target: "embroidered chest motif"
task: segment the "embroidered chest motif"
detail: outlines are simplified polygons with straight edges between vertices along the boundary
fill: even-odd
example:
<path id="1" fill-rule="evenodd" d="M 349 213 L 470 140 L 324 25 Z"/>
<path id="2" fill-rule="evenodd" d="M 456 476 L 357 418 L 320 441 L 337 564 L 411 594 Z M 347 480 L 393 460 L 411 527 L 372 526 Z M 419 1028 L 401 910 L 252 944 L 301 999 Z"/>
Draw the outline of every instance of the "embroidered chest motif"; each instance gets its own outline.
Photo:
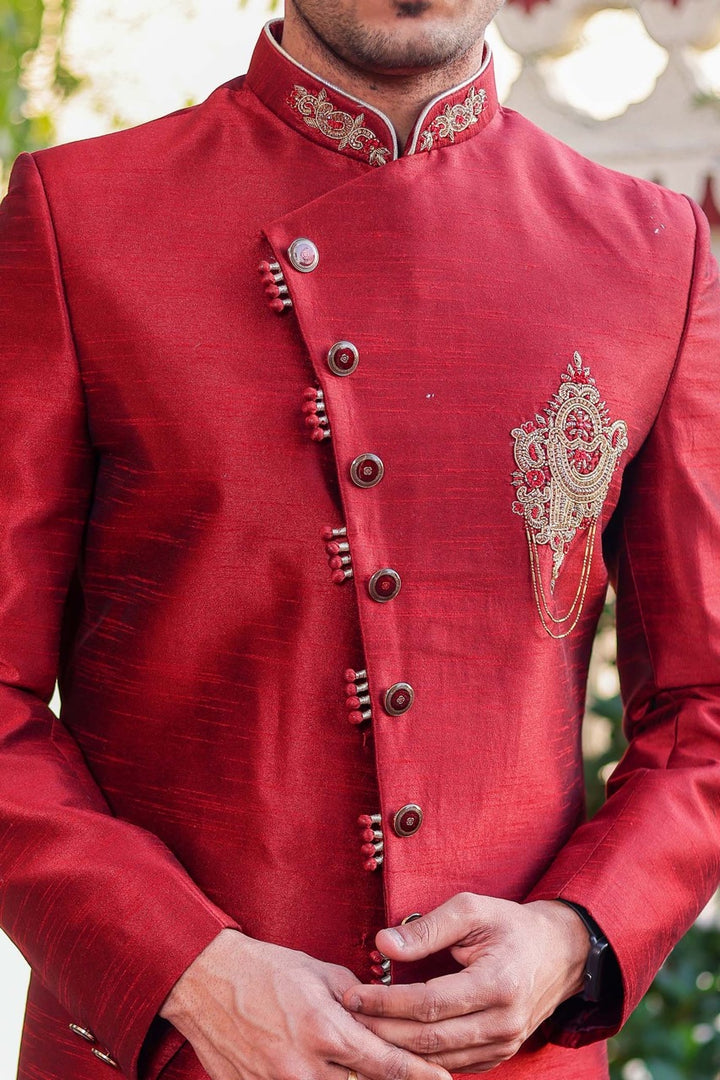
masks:
<path id="1" fill-rule="evenodd" d="M 453 105 L 446 105 L 445 109 L 422 132 L 419 138 L 418 147 L 420 151 L 430 150 L 444 139 L 454 143 L 456 133 L 460 133 L 477 122 L 485 106 L 487 95 L 485 89 L 478 90 L 471 86 L 464 101 Z"/>
<path id="2" fill-rule="evenodd" d="M 289 106 L 300 114 L 308 126 L 316 129 L 328 138 L 337 142 L 339 151 L 348 147 L 362 152 L 369 163 L 376 166 L 384 165 L 392 155 L 391 150 L 382 144 L 375 132 L 365 125 L 365 116 L 362 112 L 354 116 L 350 113 L 338 110 L 328 98 L 326 90 L 322 87 L 317 94 L 313 94 L 303 87 L 296 84 L 288 97 Z"/>
<path id="3" fill-rule="evenodd" d="M 516 468 L 512 480 L 517 493 L 512 510 L 524 518 L 529 550 L 534 594 L 543 626 L 551 637 L 566 637 L 576 625 L 581 613 L 589 578 L 596 527 L 615 470 L 622 454 L 628 447 L 627 426 L 623 420 L 612 421 L 588 367 L 584 366 L 580 353 L 576 352 L 562 377 L 559 388 L 543 413 L 512 431 Z M 552 552 L 551 594 L 573 539 L 580 530 L 587 533 L 580 579 L 573 603 L 567 613 L 561 617 L 552 614 L 540 570 L 539 545 L 548 545 Z M 564 627 L 569 622 L 569 627 L 557 631 L 550 625 Z"/>

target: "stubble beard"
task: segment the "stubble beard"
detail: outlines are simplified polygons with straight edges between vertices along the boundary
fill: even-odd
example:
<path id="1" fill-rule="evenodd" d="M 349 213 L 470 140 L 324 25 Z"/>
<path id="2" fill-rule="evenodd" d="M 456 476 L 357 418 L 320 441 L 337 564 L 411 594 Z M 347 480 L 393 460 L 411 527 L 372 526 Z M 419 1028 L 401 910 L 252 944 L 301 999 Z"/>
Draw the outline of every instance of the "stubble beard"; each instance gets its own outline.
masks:
<path id="1" fill-rule="evenodd" d="M 329 53 L 358 68 L 379 72 L 391 72 L 395 70 L 419 70 L 436 68 L 458 61 L 482 37 L 487 23 L 480 19 L 470 25 L 463 23 L 440 32 L 436 27 L 407 36 L 365 26 L 359 22 L 335 0 L 319 0 L 323 16 L 318 19 L 313 0 L 287 0 L 292 4 L 306 29 Z M 399 22 L 411 21 L 421 16 L 429 6 L 428 0 L 407 0 L 396 4 Z"/>

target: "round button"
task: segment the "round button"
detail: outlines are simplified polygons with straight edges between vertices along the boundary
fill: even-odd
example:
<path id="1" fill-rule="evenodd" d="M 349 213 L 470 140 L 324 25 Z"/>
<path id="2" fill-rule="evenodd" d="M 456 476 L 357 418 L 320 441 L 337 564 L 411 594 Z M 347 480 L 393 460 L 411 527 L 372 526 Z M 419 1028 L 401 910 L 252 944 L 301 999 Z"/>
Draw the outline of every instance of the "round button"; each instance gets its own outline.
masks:
<path id="1" fill-rule="evenodd" d="M 381 459 L 373 454 L 367 453 L 360 455 L 353 460 L 350 467 L 350 473 L 353 483 L 360 488 L 369 488 L 375 486 L 382 478 L 384 474 L 384 465 Z"/>
<path id="2" fill-rule="evenodd" d="M 370 597 L 374 600 L 381 603 L 389 601 L 395 598 L 400 591 L 401 581 L 399 574 L 394 570 L 390 568 L 384 568 L 375 572 L 370 579 L 368 583 L 368 589 Z"/>
<path id="3" fill-rule="evenodd" d="M 358 366 L 359 360 L 359 352 L 355 345 L 347 341 L 339 341 L 332 346 L 328 353 L 327 362 L 330 369 L 336 376 L 346 376 L 352 374 Z"/>
<path id="4" fill-rule="evenodd" d="M 315 244 L 310 240 L 306 238 L 298 238 L 292 242 L 288 250 L 288 257 L 290 262 L 295 269 L 304 273 L 308 273 L 314 270 L 317 266 L 319 262 L 319 253 Z"/>
<path id="5" fill-rule="evenodd" d="M 422 809 L 417 804 L 407 804 L 398 810 L 395 814 L 393 820 L 393 828 L 397 836 L 402 837 L 407 837 L 412 835 L 418 831 L 422 823 L 423 817 Z"/>
<path id="6" fill-rule="evenodd" d="M 414 691 L 411 685 L 407 683 L 401 682 L 392 685 L 386 692 L 384 698 L 384 706 L 387 713 L 392 716 L 398 716 L 408 711 L 412 705 L 414 700 Z"/>
<path id="7" fill-rule="evenodd" d="M 417 919 L 422 917 L 420 913 L 411 913 L 401 920 L 401 925 L 404 925 Z"/>

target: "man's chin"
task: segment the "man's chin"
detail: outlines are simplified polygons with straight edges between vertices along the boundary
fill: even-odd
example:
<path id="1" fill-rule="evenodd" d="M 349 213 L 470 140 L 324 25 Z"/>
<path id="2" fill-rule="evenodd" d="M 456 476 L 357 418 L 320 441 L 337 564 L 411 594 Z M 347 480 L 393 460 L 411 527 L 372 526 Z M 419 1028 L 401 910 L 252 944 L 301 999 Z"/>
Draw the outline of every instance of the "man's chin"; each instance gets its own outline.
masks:
<path id="1" fill-rule="evenodd" d="M 379 76 L 396 77 L 416 75 L 442 67 L 459 59 L 468 51 L 469 43 L 465 41 L 458 41 L 454 35 L 440 33 L 428 27 L 417 33 L 407 34 L 401 32 L 383 31 L 369 32 L 362 42 L 355 40 L 353 50 L 339 53 L 346 62 L 359 69 Z"/>

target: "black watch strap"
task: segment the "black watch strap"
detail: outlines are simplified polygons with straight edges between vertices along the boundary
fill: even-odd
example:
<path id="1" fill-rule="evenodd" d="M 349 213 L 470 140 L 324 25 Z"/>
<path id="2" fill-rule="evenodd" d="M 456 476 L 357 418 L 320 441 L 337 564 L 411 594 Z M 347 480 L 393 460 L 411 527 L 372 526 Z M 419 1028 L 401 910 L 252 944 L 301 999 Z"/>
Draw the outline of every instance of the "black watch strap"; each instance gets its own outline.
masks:
<path id="1" fill-rule="evenodd" d="M 590 1002 L 597 1003 L 601 997 L 602 972 L 605 960 L 610 948 L 609 943 L 597 924 L 580 905 L 570 901 L 558 898 L 563 903 L 574 910 L 587 928 L 590 940 L 590 949 L 584 971 L 584 987 L 582 993 L 583 999 Z"/>

